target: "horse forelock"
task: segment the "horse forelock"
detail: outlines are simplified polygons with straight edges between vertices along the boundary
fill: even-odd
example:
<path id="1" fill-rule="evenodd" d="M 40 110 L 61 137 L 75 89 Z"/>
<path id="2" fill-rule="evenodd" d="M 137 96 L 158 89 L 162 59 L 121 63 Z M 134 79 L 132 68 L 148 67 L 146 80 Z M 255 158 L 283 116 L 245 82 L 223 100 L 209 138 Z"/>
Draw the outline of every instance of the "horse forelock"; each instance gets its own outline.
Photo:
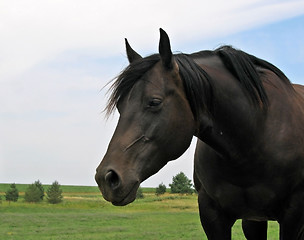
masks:
<path id="1" fill-rule="evenodd" d="M 133 62 L 128 66 L 115 78 L 111 81 L 112 83 L 109 89 L 108 93 L 110 93 L 110 98 L 109 96 L 108 102 L 105 108 L 106 115 L 109 116 L 114 110 L 117 106 L 118 102 L 124 98 L 130 91 L 137 81 L 139 81 L 145 74 L 148 71 L 160 60 L 160 55 L 156 54 L 145 58 L 139 59 Z"/>

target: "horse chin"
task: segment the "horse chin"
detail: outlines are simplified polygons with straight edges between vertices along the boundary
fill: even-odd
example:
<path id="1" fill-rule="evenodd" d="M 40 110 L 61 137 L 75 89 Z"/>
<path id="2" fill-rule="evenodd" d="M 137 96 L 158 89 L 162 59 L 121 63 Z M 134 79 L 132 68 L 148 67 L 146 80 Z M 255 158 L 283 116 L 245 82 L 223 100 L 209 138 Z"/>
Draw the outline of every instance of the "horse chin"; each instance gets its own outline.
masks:
<path id="1" fill-rule="evenodd" d="M 131 203 L 136 199 L 136 195 L 139 185 L 138 181 L 136 184 L 134 184 L 130 191 L 121 199 L 116 199 L 110 202 L 115 206 L 123 206 L 127 205 Z"/>
<path id="2" fill-rule="evenodd" d="M 119 202 L 114 201 L 111 203 L 115 206 L 125 206 L 131 203 L 136 199 L 136 194 L 135 197 L 126 198 Z"/>

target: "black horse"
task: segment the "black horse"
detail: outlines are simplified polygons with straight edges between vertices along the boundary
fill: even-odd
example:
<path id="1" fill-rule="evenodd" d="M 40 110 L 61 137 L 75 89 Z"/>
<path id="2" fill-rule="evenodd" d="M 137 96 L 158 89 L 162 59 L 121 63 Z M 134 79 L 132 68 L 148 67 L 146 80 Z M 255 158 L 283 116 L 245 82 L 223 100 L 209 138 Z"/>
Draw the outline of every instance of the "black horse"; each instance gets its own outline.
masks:
<path id="1" fill-rule="evenodd" d="M 119 121 L 104 158 L 97 169 L 96 180 L 105 199 L 116 205 L 126 205 L 135 199 L 137 189 L 140 183 L 161 169 L 169 161 L 178 158 L 189 146 L 193 136 L 198 137 L 195 155 L 194 174 L 194 182 L 197 189 L 201 222 L 209 240 L 231 239 L 231 228 L 237 219 L 243 219 L 243 228 L 246 238 L 263 240 L 267 238 L 267 220 L 276 220 L 280 225 L 280 240 L 304 240 L 304 87 L 300 85 L 293 85 L 280 70 L 268 62 L 228 46 L 224 46 L 212 51 L 206 51 L 190 54 L 172 54 L 168 36 L 161 28 L 160 33 L 159 54 L 143 58 L 131 48 L 126 39 L 127 54 L 130 64 L 117 78 L 112 86 L 112 93 L 107 106 L 108 115 L 117 107 L 120 114 Z"/>

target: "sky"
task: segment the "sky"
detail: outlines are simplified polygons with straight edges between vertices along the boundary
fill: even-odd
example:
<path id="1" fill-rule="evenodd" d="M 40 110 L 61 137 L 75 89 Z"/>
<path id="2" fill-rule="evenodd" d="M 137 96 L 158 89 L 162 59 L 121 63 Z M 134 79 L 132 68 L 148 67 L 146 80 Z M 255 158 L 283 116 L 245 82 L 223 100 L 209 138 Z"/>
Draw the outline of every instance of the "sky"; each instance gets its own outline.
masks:
<path id="1" fill-rule="evenodd" d="M 0 175 L 0 183 L 31 183 L 39 179 L 43 184 L 49 184 L 56 180 L 63 185 L 96 185 L 94 180 L 95 170 L 105 153 L 118 119 L 117 112 L 107 120 L 103 112 L 107 99 L 107 83 L 119 74 L 128 64 L 124 47 L 124 38 L 127 38 L 134 49 L 144 57 L 157 52 L 160 26 L 168 33 L 173 51 L 189 53 L 206 49 L 214 49 L 224 44 L 228 44 L 268 61 L 280 68 L 294 83 L 304 84 L 304 0 L 247 0 L 220 0 L 208 1 L 204 0 L 170 1 L 157 0 L 149 1 L 136 0 L 132 1 L 118 0 L 105 1 L 101 0 L 44 0 L 11 1 L 0 0 Z M 168 186 L 173 176 L 182 171 L 192 180 L 193 158 L 196 138 L 191 145 L 181 158 L 167 164 L 164 168 L 144 182 L 142 186 L 157 187 L 161 182 Z"/>

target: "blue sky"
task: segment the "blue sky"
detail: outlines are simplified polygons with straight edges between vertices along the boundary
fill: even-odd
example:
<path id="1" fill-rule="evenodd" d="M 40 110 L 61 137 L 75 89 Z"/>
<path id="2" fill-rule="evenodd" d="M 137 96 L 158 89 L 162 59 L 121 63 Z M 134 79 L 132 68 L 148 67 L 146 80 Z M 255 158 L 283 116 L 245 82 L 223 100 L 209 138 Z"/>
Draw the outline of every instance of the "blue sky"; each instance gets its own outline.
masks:
<path id="1" fill-rule="evenodd" d="M 57 179 L 62 184 L 95 185 L 94 178 L 95 169 L 104 155 L 118 118 L 117 113 L 106 122 L 102 111 L 106 102 L 106 88 L 102 89 L 105 84 L 119 73 L 128 64 L 124 47 L 124 38 L 127 37 L 133 48 L 144 56 L 154 53 L 158 50 L 159 27 L 165 28 L 170 37 L 173 51 L 189 53 L 205 49 L 213 49 L 223 44 L 228 44 L 264 59 L 279 67 L 294 83 L 304 84 L 304 1 L 298 1 L 255 0 L 245 1 L 194 1 L 163 1 L 157 0 L 152 3 L 137 0 L 131 1 L 69 1 L 13 1 L 0 2 L 0 30 L 2 34 L 0 41 L 0 104 L 0 182 L 31 183 L 38 179 L 43 183 L 50 183 Z M 170 163 L 154 176 L 144 182 L 142 186 L 156 186 L 162 182 L 168 185 L 176 173 L 183 171 L 192 179 L 194 143 L 180 159 Z"/>
<path id="2" fill-rule="evenodd" d="M 297 17 L 281 21 L 256 28 L 249 31 L 243 31 L 228 37 L 224 39 L 225 42 L 233 45 L 268 61 L 272 63 L 278 67 L 289 77 L 292 82 L 304 84 L 304 48 L 303 44 L 304 34 L 303 26 L 304 20 L 304 15 L 302 15 Z"/>

